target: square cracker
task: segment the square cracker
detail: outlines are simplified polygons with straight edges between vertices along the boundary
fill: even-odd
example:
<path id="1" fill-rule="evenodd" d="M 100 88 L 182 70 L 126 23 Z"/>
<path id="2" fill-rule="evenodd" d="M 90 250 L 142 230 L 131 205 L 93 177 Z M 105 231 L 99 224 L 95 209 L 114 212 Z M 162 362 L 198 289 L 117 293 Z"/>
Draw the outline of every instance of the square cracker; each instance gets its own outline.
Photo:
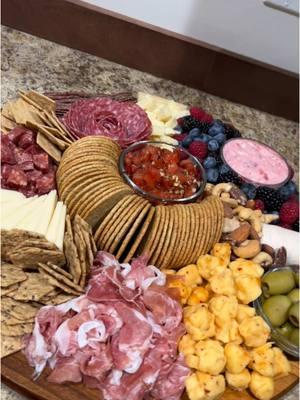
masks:
<path id="1" fill-rule="evenodd" d="M 27 277 L 23 270 L 16 266 L 8 263 L 3 263 L 5 264 L 1 264 L 1 287 L 7 288 L 14 284 L 21 282 L 26 281 Z"/>
<path id="2" fill-rule="evenodd" d="M 1 358 L 5 357 L 9 355 L 17 352 L 23 348 L 24 348 L 24 344 L 22 338 L 22 336 L 7 336 L 2 334 L 1 337 Z"/>

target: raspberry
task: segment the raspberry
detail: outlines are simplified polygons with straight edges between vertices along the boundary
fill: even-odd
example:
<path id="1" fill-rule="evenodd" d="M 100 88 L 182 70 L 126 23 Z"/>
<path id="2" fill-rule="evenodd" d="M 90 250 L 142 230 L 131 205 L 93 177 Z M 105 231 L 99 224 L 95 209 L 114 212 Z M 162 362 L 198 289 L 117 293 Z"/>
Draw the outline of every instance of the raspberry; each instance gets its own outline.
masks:
<path id="1" fill-rule="evenodd" d="M 263 212 L 265 208 L 264 202 L 260 199 L 256 199 L 255 202 L 255 209 L 258 209 L 262 211 Z"/>
<path id="2" fill-rule="evenodd" d="M 183 134 L 178 134 L 173 136 L 173 138 L 177 140 L 178 142 L 182 142 L 188 134 L 186 133 L 181 133 Z"/>
<path id="3" fill-rule="evenodd" d="M 207 155 L 208 151 L 207 147 L 207 143 L 199 141 L 195 141 L 191 143 L 188 149 L 189 152 L 194 156 L 200 160 L 203 160 Z"/>
<path id="4" fill-rule="evenodd" d="M 190 111 L 191 116 L 198 120 L 202 122 L 212 123 L 213 119 L 213 117 L 209 114 L 199 107 L 191 107 L 189 111 Z"/>
<path id="5" fill-rule="evenodd" d="M 285 202 L 281 207 L 279 212 L 280 220 L 281 223 L 291 225 L 299 218 L 299 204 L 295 202 Z"/>
<path id="6" fill-rule="evenodd" d="M 287 200 L 287 202 L 293 202 L 298 203 L 299 201 L 299 199 L 297 195 L 294 194 L 290 196 Z"/>

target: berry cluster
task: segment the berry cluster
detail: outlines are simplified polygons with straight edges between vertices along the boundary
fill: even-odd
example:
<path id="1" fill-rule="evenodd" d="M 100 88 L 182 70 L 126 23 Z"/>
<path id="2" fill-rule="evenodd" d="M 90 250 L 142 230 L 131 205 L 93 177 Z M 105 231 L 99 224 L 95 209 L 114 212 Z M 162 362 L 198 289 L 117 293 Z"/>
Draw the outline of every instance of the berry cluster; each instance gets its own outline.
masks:
<path id="1" fill-rule="evenodd" d="M 175 137 L 182 146 L 187 149 L 193 155 L 199 159 L 206 171 L 207 182 L 215 184 L 221 182 L 231 182 L 239 186 L 244 192 L 249 200 L 255 200 L 255 207 L 263 212 L 272 213 L 279 215 L 279 225 L 291 229 L 299 231 L 299 194 L 295 183 L 291 180 L 283 186 L 277 190 L 266 187 L 256 187 L 249 183 L 245 183 L 228 165 L 224 164 L 220 155 L 220 150 L 223 144 L 229 139 L 241 137 L 241 133 L 231 125 L 218 120 L 214 120 L 212 116 L 197 106 L 190 108 L 190 115 L 178 119 L 178 125 L 177 130 L 180 132 Z"/>

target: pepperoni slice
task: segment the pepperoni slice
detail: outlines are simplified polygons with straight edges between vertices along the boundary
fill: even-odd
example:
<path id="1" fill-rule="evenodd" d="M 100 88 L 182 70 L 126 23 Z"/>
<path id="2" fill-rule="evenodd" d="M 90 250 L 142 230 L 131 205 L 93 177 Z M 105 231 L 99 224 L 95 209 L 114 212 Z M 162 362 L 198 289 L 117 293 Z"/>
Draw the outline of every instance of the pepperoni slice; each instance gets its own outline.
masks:
<path id="1" fill-rule="evenodd" d="M 140 108 L 137 104 L 129 102 L 121 102 L 107 98 L 94 98 L 77 101 L 73 104 L 68 112 L 64 116 L 62 120 L 66 127 L 78 138 L 93 135 L 100 135 L 107 136 L 117 141 L 123 148 L 137 141 L 144 140 L 150 136 L 151 132 L 151 123 L 145 111 Z"/>

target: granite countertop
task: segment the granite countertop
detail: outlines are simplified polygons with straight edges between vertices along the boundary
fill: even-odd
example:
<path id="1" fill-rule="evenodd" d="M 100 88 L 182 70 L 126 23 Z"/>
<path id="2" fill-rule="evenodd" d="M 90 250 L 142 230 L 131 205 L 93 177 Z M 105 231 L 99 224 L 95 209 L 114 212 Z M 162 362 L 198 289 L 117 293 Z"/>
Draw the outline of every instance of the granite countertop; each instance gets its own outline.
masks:
<path id="1" fill-rule="evenodd" d="M 241 131 L 244 136 L 258 139 L 272 146 L 288 159 L 295 172 L 296 177 L 298 177 L 299 162 L 298 155 L 298 124 L 294 122 L 225 100 L 209 94 L 166 80 L 75 50 L 2 26 L 2 87 L 1 98 L 2 104 L 16 95 L 18 89 L 34 89 L 42 92 L 47 91 L 83 91 L 95 93 L 100 92 L 114 93 L 124 91 L 144 91 L 172 99 L 176 101 L 192 105 L 198 105 L 202 107 L 216 118 L 230 122 Z M 1 395 L 1 400 L 25 400 L 25 397 L 19 395 L 6 386 L 2 384 Z M 297 387 L 284 397 L 285 400 L 296 400 L 299 396 Z"/>

